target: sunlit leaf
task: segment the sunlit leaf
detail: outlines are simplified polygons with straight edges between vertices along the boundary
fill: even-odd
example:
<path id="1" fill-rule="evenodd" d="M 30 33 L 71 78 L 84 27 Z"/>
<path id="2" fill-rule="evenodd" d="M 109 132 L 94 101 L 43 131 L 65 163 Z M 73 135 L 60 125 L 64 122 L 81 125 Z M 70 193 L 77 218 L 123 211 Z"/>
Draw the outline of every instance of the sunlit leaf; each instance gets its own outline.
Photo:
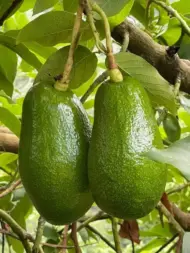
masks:
<path id="1" fill-rule="evenodd" d="M 169 164 L 177 168 L 184 176 L 187 180 L 190 180 L 190 136 L 188 136 L 184 138 L 175 142 L 169 146 L 169 147 L 162 150 L 161 150 L 154 148 L 150 150 L 147 154 L 148 157 L 153 160 L 160 162 Z"/>
<path id="2" fill-rule="evenodd" d="M 86 82 L 92 76 L 96 69 L 97 63 L 97 58 L 95 54 L 93 53 L 88 49 L 82 46 L 78 46 L 78 47 L 75 52 L 74 57 L 74 62 L 70 78 L 70 82 L 69 84 L 71 88 L 77 88 L 82 84 Z M 43 80 L 54 80 L 54 78 L 62 73 L 67 59 L 69 50 L 69 46 L 65 47 L 64 47 L 53 54 L 51 55 L 42 67 L 39 72 L 37 76 L 36 75 L 35 83 Z"/>
<path id="3" fill-rule="evenodd" d="M 145 60 L 139 56 L 136 55 L 131 53 L 126 52 L 122 52 L 115 55 L 118 66 L 126 73 L 130 75 L 139 81 L 144 87 L 147 90 L 150 97 L 152 101 L 155 106 L 158 105 L 164 106 L 170 111 L 173 113 L 176 113 L 176 108 L 174 94 L 172 89 L 168 82 L 160 75 L 156 69 Z"/>
<path id="4" fill-rule="evenodd" d="M 14 133 L 19 137 L 20 136 L 20 132 L 21 124 L 17 117 L 13 114 L 7 109 L 2 107 L 0 107 L 0 122 L 1 122 L 6 126 Z"/>

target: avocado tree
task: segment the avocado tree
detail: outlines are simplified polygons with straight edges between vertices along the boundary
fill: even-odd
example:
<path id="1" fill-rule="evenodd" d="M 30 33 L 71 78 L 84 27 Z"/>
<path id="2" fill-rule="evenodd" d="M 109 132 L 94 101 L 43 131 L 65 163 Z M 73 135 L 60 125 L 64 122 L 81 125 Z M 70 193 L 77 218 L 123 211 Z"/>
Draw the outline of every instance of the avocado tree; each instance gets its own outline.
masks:
<path id="1" fill-rule="evenodd" d="M 190 227 L 190 181 L 190 104 L 189 100 L 190 88 L 190 2 L 185 0 L 123 0 L 117 1 L 97 0 L 0 0 L 0 247 L 2 253 L 14 252 L 19 253 L 60 253 L 137 252 L 141 253 L 176 252 L 189 253 Z"/>

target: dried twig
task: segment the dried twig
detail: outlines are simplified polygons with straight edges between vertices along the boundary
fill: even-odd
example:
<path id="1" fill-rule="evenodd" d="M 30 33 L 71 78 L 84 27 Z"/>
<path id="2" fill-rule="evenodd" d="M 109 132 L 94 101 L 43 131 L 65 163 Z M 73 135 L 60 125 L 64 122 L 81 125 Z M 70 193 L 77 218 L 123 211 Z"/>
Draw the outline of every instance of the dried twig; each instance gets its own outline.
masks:
<path id="1" fill-rule="evenodd" d="M 78 242 L 77 233 L 77 226 L 76 222 L 72 224 L 72 227 L 71 238 L 73 241 L 75 248 L 75 252 L 77 253 L 81 253 L 81 250 Z"/>
<path id="2" fill-rule="evenodd" d="M 61 249 L 59 253 L 66 253 L 67 241 L 67 234 L 69 226 L 70 225 L 65 225 L 62 235 L 63 235 L 62 246 L 63 244 L 63 249 Z"/>

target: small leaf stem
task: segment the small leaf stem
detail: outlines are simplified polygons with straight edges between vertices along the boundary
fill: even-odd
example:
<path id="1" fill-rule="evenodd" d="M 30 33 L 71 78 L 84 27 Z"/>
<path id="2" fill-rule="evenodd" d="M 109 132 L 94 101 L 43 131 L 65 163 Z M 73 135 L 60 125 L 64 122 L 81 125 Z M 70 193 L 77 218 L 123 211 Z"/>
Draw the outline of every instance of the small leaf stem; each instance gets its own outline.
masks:
<path id="1" fill-rule="evenodd" d="M 117 229 L 117 222 L 116 218 L 112 217 L 111 219 L 112 225 L 112 230 L 115 244 L 116 252 L 118 253 L 122 253 L 120 242 L 119 235 Z"/>
<path id="2" fill-rule="evenodd" d="M 18 180 L 14 182 L 11 184 L 10 185 L 10 186 L 1 193 L 0 194 L 0 198 L 4 197 L 5 196 L 11 192 L 20 184 L 21 184 L 21 179 L 18 179 Z"/>
<path id="3" fill-rule="evenodd" d="M 108 72 L 106 71 L 104 72 L 99 76 L 98 77 L 92 84 L 83 96 L 82 95 L 81 102 L 84 103 L 90 95 L 96 88 L 96 87 L 104 81 L 108 76 Z"/>
<path id="4" fill-rule="evenodd" d="M 100 52 L 106 53 L 106 49 L 102 43 L 101 43 L 100 39 L 99 34 L 96 28 L 93 17 L 91 7 L 89 3 L 89 0 L 86 0 L 85 9 L 89 25 L 90 25 L 92 31 L 96 44 L 96 45 Z"/>
<path id="5" fill-rule="evenodd" d="M 105 13 L 99 6 L 99 5 L 94 2 L 91 2 L 91 4 L 92 10 L 96 11 L 101 17 L 103 21 L 105 30 L 106 42 L 107 53 L 108 61 L 108 67 L 111 71 L 111 69 L 116 69 L 118 68 L 113 54 L 112 42 L 111 35 L 110 26 L 107 17 Z"/>
<path id="6" fill-rule="evenodd" d="M 36 236 L 33 247 L 32 252 L 33 253 L 39 253 L 39 249 L 41 241 L 43 234 L 44 227 L 45 223 L 45 219 L 44 218 L 40 216 L 39 221 L 38 219 L 38 224 Z"/>
<path id="7" fill-rule="evenodd" d="M 70 47 L 66 64 L 65 63 L 64 71 L 60 80 L 56 80 L 58 81 L 55 83 L 55 88 L 58 90 L 65 91 L 68 89 L 69 83 L 69 79 L 73 64 L 74 58 L 74 53 L 78 43 L 80 36 L 80 29 L 84 7 L 83 0 L 80 0 L 79 2 L 79 6 L 77 12 L 74 25 L 72 34 L 72 38 Z"/>
<path id="8" fill-rule="evenodd" d="M 165 3 L 161 1 L 153 0 L 152 1 L 152 3 L 154 3 L 159 6 L 166 10 L 166 11 L 174 17 L 176 17 L 179 21 L 180 22 L 185 33 L 190 36 L 190 28 L 186 22 L 178 12 L 170 6 L 169 6 Z"/>

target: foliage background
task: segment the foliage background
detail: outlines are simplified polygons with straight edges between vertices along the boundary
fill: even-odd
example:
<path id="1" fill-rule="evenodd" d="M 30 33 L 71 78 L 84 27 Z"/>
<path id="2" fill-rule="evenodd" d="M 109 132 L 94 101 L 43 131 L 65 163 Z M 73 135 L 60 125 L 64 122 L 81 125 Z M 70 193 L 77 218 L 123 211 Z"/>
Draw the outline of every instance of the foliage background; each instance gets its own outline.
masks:
<path id="1" fill-rule="evenodd" d="M 70 25 L 68 16 L 58 20 L 57 26 L 62 32 L 55 29 L 49 16 L 39 24 L 24 28 L 30 21 L 35 20 L 40 16 L 57 11 L 66 11 L 71 14 L 76 11 L 76 0 L 66 1 L 50 0 L 46 1 L 34 0 L 23 0 L 20 7 L 11 14 L 0 28 L 0 124 L 6 126 L 19 137 L 23 98 L 33 83 L 38 72 L 42 73 L 41 67 L 52 54 L 62 47 L 68 45 L 70 38 L 70 34 L 66 33 L 62 25 L 66 27 Z M 104 1 L 100 0 L 97 2 L 105 9 L 112 27 L 120 23 L 128 16 L 129 20 L 152 36 L 156 42 L 166 46 L 180 45 L 179 56 L 186 59 L 190 59 L 190 37 L 184 30 L 176 17 L 172 17 L 161 7 L 153 2 L 149 8 L 147 19 L 147 2 L 143 0 Z M 129 53 L 119 53 L 120 47 L 116 42 L 113 49 L 117 54 L 116 59 L 121 68 L 139 80 L 147 90 L 154 105 L 165 106 L 170 112 L 175 113 L 176 107 L 172 89 L 156 70 L 141 58 Z M 164 219 L 164 227 L 162 227 L 158 211 L 154 210 L 147 216 L 138 220 L 140 232 L 140 244 L 135 244 L 136 252 L 146 253 L 155 252 L 172 237 L 176 232 L 168 223 L 167 219 Z M 0 199 L 0 208 L 6 211 L 24 228 L 33 235 L 35 235 L 38 215 L 21 185 L 17 189 Z M 88 53 L 84 53 L 84 57 L 78 56 L 79 60 L 75 62 L 73 78 L 79 78 L 83 69 L 90 74 L 85 82 L 78 88 L 74 82 L 74 92 L 81 98 L 95 79 L 105 70 L 105 57 L 101 54 L 97 54 L 98 62 L 96 63 L 95 53 L 91 53 L 92 50 L 96 52 L 91 34 L 84 30 L 84 39 L 81 44 L 89 49 Z M 100 237 L 84 227 L 79 233 L 79 240 L 83 253 L 90 253 L 113 252 Z M 0 155 L 0 187 L 5 185 L 17 177 L 17 154 L 3 151 Z M 190 131 L 190 116 L 189 101 L 186 97 L 185 106 L 179 108 L 177 112 L 182 133 L 181 138 L 188 136 Z M 187 186 L 183 189 L 169 194 L 169 200 L 175 203 L 186 212 L 190 211 L 189 197 L 190 192 Z M 163 3 L 176 9 L 187 23 L 190 24 L 190 2 L 183 0 L 178 1 L 162 1 Z M 46 224 L 43 237 L 43 242 L 58 244 L 61 240 L 62 227 L 57 227 Z M 187 183 L 187 179 L 177 170 L 172 168 L 169 172 L 166 191 L 170 192 L 170 190 Z M 113 236 L 110 221 L 107 219 L 94 222 L 90 224 L 113 244 Z M 3 241 L 5 238 L 5 252 L 24 252 L 23 246 L 18 240 L 2 235 L 0 239 L 0 244 L 3 248 Z M 84 105 L 93 124 L 93 110 L 95 90 L 88 98 Z M 56 71 L 60 72 L 63 67 L 63 59 L 65 55 L 60 53 L 47 67 L 51 68 L 57 64 Z M 129 239 L 120 238 L 124 253 L 132 252 L 132 245 Z M 0 18 L 13 1 L 0 0 Z M 183 158 L 183 145 L 181 151 L 177 150 L 173 153 L 185 167 L 189 165 L 189 159 L 184 165 Z M 44 253 L 59 252 L 56 248 L 44 247 Z M 97 20 L 97 26 L 103 40 L 104 38 L 101 22 Z M 166 134 L 161 123 L 160 130 L 163 139 L 167 138 Z M 89 212 L 90 216 L 97 212 L 97 207 L 93 206 Z M 171 244 L 164 248 L 162 252 L 168 252 Z M 81 59 L 82 63 L 81 69 L 78 67 Z M 38 78 L 43 78 L 43 74 L 38 74 Z M 74 249 L 68 249 L 69 253 L 74 252 Z M 69 240 L 68 245 L 72 245 L 73 241 Z M 75 69 L 79 69 L 78 74 Z"/>

